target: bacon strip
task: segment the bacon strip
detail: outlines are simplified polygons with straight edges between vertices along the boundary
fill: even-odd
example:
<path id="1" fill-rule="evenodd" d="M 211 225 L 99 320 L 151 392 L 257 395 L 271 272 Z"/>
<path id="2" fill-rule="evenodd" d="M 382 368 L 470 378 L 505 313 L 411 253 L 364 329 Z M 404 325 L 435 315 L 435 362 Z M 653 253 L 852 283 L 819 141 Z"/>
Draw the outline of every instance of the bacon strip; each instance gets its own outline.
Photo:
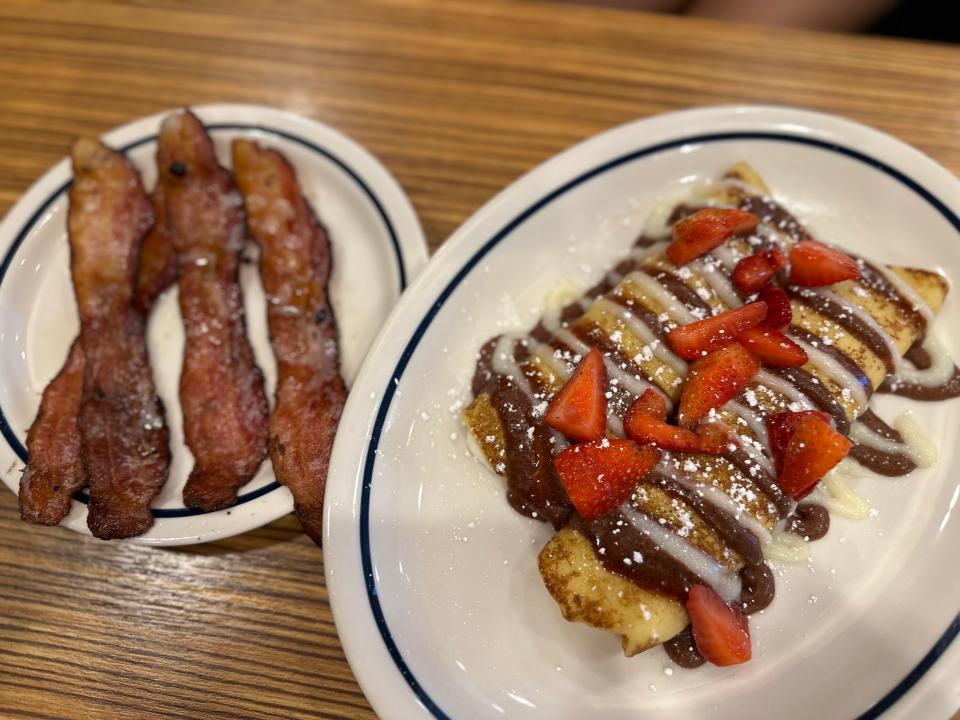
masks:
<path id="1" fill-rule="evenodd" d="M 72 344 L 65 364 L 44 391 L 38 414 L 28 432 L 27 439 L 29 462 L 20 480 L 19 499 L 21 516 L 24 521 L 46 525 L 58 525 L 69 512 L 73 494 L 88 482 L 81 458 L 81 436 L 77 422 L 83 390 L 84 358 L 81 344 L 78 337 Z"/>
<path id="2" fill-rule="evenodd" d="M 88 483 L 81 456 L 81 436 L 77 422 L 83 393 L 84 359 L 82 344 L 77 337 L 72 344 L 65 364 L 44 391 L 39 411 L 27 435 L 29 461 L 21 479 L 19 496 L 21 516 L 24 521 L 47 525 L 58 525 L 69 512 L 73 494 Z M 136 307 L 146 316 L 156 299 L 176 278 L 176 258 L 166 228 L 166 208 L 162 194 L 157 190 L 152 195 L 155 223 L 140 247 L 140 263 L 135 300 Z"/>
<path id="3" fill-rule="evenodd" d="M 166 203 L 162 188 L 158 183 L 151 197 L 155 221 L 150 231 L 144 239 L 140 251 L 139 269 L 134 303 L 144 316 L 148 315 L 153 304 L 162 292 L 176 280 L 177 274 L 176 254 L 169 235 Z"/>
<path id="4" fill-rule="evenodd" d="M 270 452 L 275 476 L 293 492 L 296 513 L 305 531 L 317 544 L 321 544 L 323 498 L 331 449 L 347 392 L 339 370 L 337 328 L 327 289 L 331 268 L 331 254 L 329 238 L 300 191 L 293 170 L 279 152 L 261 149 L 252 141 L 236 140 L 233 145 L 234 172 L 244 197 L 250 230 L 261 248 L 260 272 L 267 299 L 269 331 L 278 366 L 276 402 L 270 421 Z"/>
<path id="5" fill-rule="evenodd" d="M 144 319 L 132 304 L 140 242 L 154 221 L 151 207 L 136 171 L 123 155 L 89 139 L 79 139 L 73 149 L 74 182 L 70 190 L 69 234 L 71 247 L 71 266 L 81 325 L 80 337 L 84 358 L 84 376 L 82 397 L 78 416 L 81 439 L 81 456 L 91 489 L 87 523 L 94 536 L 104 539 L 124 538 L 143 534 L 155 521 L 149 506 L 167 478 L 170 456 L 163 407 L 155 392 L 144 336 Z"/>
<path id="6" fill-rule="evenodd" d="M 186 442 L 196 459 L 183 493 L 185 505 L 209 511 L 228 507 L 236 502 L 238 490 L 251 479 L 267 453 L 268 409 L 262 373 L 256 365 L 245 330 L 244 311 L 238 277 L 240 255 L 246 240 L 242 200 L 231 175 L 217 164 L 211 140 L 198 119 L 188 111 L 167 117 L 162 124 L 158 149 L 159 182 L 167 201 L 170 236 L 177 255 L 180 307 L 187 336 L 180 388 Z"/>

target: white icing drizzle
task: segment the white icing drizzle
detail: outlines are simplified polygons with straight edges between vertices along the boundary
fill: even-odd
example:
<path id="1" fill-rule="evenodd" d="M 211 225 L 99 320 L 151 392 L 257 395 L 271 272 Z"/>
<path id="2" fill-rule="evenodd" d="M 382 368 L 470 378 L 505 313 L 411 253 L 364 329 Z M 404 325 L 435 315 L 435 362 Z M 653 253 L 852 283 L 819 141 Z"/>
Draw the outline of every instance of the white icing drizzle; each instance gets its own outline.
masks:
<path id="1" fill-rule="evenodd" d="M 825 288 L 808 290 L 842 307 L 844 311 L 857 318 L 876 332 L 883 341 L 894 361 L 894 367 L 898 368 L 901 363 L 901 354 L 892 335 L 885 330 L 866 310 L 835 293 Z"/>
<path id="2" fill-rule="evenodd" d="M 622 420 L 614 414 L 608 411 L 607 418 L 607 427 L 609 432 L 618 437 L 625 437 L 625 432 Z"/>
<path id="3" fill-rule="evenodd" d="M 626 307 L 602 297 L 594 300 L 594 307 L 607 314 L 614 316 L 624 324 L 630 332 L 636 336 L 651 349 L 652 353 L 660 360 L 671 367 L 679 377 L 686 377 L 687 363 L 672 352 L 653 332 L 646 324 Z"/>
<path id="4" fill-rule="evenodd" d="M 861 520 L 868 517 L 870 508 L 869 502 L 849 485 L 848 479 L 857 476 L 847 473 L 847 463 L 851 462 L 846 459 L 826 474 L 811 497 L 827 508 L 829 512 L 852 519 Z"/>
<path id="5" fill-rule="evenodd" d="M 763 369 L 761 369 L 754 378 L 755 381 L 774 391 L 779 393 L 788 399 L 792 403 L 797 403 L 800 407 L 796 409 L 814 409 L 814 406 L 807 396 L 802 393 L 790 383 L 777 376 Z"/>
<path id="6" fill-rule="evenodd" d="M 876 477 L 875 473 L 859 464 L 856 460 L 848 456 L 842 460 L 835 469 L 846 477 L 856 479 L 867 477 Z"/>
<path id="7" fill-rule="evenodd" d="M 855 422 L 850 425 L 849 438 L 859 444 L 870 447 L 882 452 L 893 454 L 898 454 L 903 453 L 908 450 L 904 444 L 891 440 L 880 435 L 874 431 L 862 422 Z"/>
<path id="8" fill-rule="evenodd" d="M 582 290 L 572 283 L 566 282 L 560 282 L 553 286 L 546 295 L 544 302 L 543 313 L 553 315 L 559 316 L 563 309 L 570 304 L 577 303 L 582 305 L 585 299 Z"/>
<path id="9" fill-rule="evenodd" d="M 715 258 L 719 260 L 727 271 L 732 272 L 736 265 L 743 256 L 743 254 L 737 251 L 731 243 L 727 242 L 722 245 L 714 249 L 711 253 Z"/>
<path id="10" fill-rule="evenodd" d="M 763 543 L 772 541 L 770 533 L 764 525 L 745 508 L 737 503 L 734 499 L 725 492 L 712 485 L 695 482 L 687 476 L 671 471 L 669 475 L 678 483 L 692 490 L 713 504 L 729 513 L 745 528 L 750 531 Z"/>
<path id="11" fill-rule="evenodd" d="M 645 534 L 668 555 L 704 580 L 715 592 L 727 602 L 733 602 L 739 597 L 742 584 L 739 576 L 688 541 L 636 510 L 629 501 L 620 506 L 621 512 L 635 528 Z"/>
<path id="12" fill-rule="evenodd" d="M 660 305 L 674 321 L 681 325 L 692 323 L 698 320 L 677 297 L 669 292 L 662 284 L 645 272 L 635 270 L 623 279 L 637 285 Z"/>
<path id="13" fill-rule="evenodd" d="M 734 207 L 728 203 L 718 202 L 717 195 L 723 194 L 728 186 L 759 195 L 764 194 L 763 190 L 738 179 L 730 177 L 719 180 L 712 178 L 698 178 L 690 185 L 685 185 L 681 191 L 659 201 L 648 214 L 645 226 L 646 234 L 655 238 L 672 233 L 672 226 L 668 224 L 668 220 L 679 203 L 685 204 L 693 213 L 708 207 Z"/>
<path id="14" fill-rule="evenodd" d="M 646 220 L 644 224 L 644 234 L 650 237 L 659 237 L 672 235 L 672 227 L 668 222 L 673 211 L 678 201 L 678 198 L 666 198 L 657 203 L 646 216 Z"/>
<path id="15" fill-rule="evenodd" d="M 907 362 L 901 362 L 895 374 L 891 379 L 891 383 L 895 389 L 898 382 L 903 382 L 915 383 L 927 387 L 937 387 L 945 384 L 953 377 L 955 365 L 953 360 L 937 336 L 929 332 L 923 341 L 922 346 L 928 353 L 931 359 L 931 366 L 925 370 L 917 369 Z"/>
<path id="16" fill-rule="evenodd" d="M 877 265 L 875 266 L 884 277 L 895 287 L 897 292 L 913 306 L 915 310 L 921 314 L 925 320 L 928 328 L 933 323 L 934 318 L 932 310 L 915 289 L 895 272 L 883 265 Z"/>
<path id="17" fill-rule="evenodd" d="M 789 564 L 797 564 L 806 563 L 809 559 L 808 542 L 795 534 L 784 530 L 776 530 L 771 536 L 771 540 L 763 544 L 762 549 L 765 558 Z"/>
<path id="18" fill-rule="evenodd" d="M 727 307 L 732 308 L 738 307 L 743 304 L 739 297 L 736 293 L 729 278 L 708 262 L 704 262 L 703 259 L 697 259 L 688 265 L 693 272 L 700 274 L 716 295 Z"/>
<path id="19" fill-rule="evenodd" d="M 747 436 L 742 435 L 737 427 L 732 428 L 738 433 L 742 449 L 750 456 L 752 461 L 772 475 L 776 475 L 773 464 L 764 452 L 764 448 L 769 446 L 768 433 L 762 420 L 751 410 L 735 400 L 731 400 L 723 406 L 722 410 L 728 410 L 744 421 L 750 429 L 756 439 L 752 440 Z"/>
<path id="20" fill-rule="evenodd" d="M 919 468 L 931 467 L 938 459 L 938 451 L 935 445 L 910 412 L 904 412 L 894 420 L 894 427 L 903 437 L 910 456 Z"/>
<path id="21" fill-rule="evenodd" d="M 532 391 L 528 380 L 515 360 L 514 355 L 516 342 L 523 340 L 525 336 L 514 333 L 505 333 L 497 340 L 492 356 L 492 368 L 498 374 L 506 377 L 516 384 L 525 394 L 532 395 Z"/>
<path id="22" fill-rule="evenodd" d="M 784 237 L 788 238 L 788 242 L 792 245 L 794 242 L 789 234 L 785 232 L 785 228 L 778 228 L 762 221 L 762 218 L 754 232 L 753 235 L 771 245 L 786 253 L 788 252 L 784 245 Z M 770 198 L 764 198 L 770 200 Z"/>
<path id="23" fill-rule="evenodd" d="M 729 411 L 742 418 L 751 430 L 759 443 L 766 446 L 769 442 L 767 429 L 762 419 L 754 411 L 735 400 L 730 400 L 720 409 Z"/>
<path id="24" fill-rule="evenodd" d="M 833 357 L 813 346 L 795 337 L 790 337 L 793 341 L 800 345 L 807 353 L 810 362 L 822 376 L 830 380 L 840 388 L 843 395 L 849 394 L 860 411 L 866 408 L 868 403 L 868 397 L 863 387 L 856 377 L 851 373 Z"/>
<path id="25" fill-rule="evenodd" d="M 558 356 L 558 351 L 549 345 L 533 340 L 531 340 L 532 346 L 531 355 L 535 356 L 541 361 L 556 375 L 565 382 L 572 373 L 570 366 L 567 362 Z"/>
<path id="26" fill-rule="evenodd" d="M 653 387 L 650 383 L 628 372 L 604 355 L 604 362 L 610 377 L 615 377 L 621 385 L 630 393 L 639 396 L 648 388 Z M 590 346 L 579 339 L 576 335 L 566 328 L 559 325 L 551 329 L 544 320 L 544 324 L 559 341 L 570 347 L 583 357 L 590 351 Z"/>

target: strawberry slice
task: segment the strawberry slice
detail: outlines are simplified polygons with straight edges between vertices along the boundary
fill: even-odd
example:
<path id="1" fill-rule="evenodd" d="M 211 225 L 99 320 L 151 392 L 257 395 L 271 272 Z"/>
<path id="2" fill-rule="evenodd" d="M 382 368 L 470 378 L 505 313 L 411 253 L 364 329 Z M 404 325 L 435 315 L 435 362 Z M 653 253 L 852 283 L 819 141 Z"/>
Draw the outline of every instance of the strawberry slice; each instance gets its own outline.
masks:
<path id="1" fill-rule="evenodd" d="M 673 240 L 666 250 L 667 257 L 676 265 L 681 266 L 715 249 L 733 235 L 749 232 L 755 229 L 759 219 L 751 213 L 742 210 L 723 208 L 705 208 L 676 223 L 673 229 Z"/>
<path id="2" fill-rule="evenodd" d="M 846 280 L 860 278 L 860 271 L 856 261 L 842 252 L 817 241 L 805 240 L 796 244 L 790 251 L 790 282 L 795 285 L 806 287 L 814 287 L 831 285 Z"/>
<path id="3" fill-rule="evenodd" d="M 783 453 L 782 469 L 779 474 L 778 483 L 783 491 L 789 496 L 797 498 L 814 485 L 830 470 L 846 456 L 852 446 L 851 442 L 820 417 L 809 416 L 800 419 Z"/>
<path id="4" fill-rule="evenodd" d="M 697 584 L 691 587 L 687 597 L 686 608 L 691 621 L 692 633 L 697 649 L 704 658 L 715 665 L 726 666 L 743 663 L 751 659 L 752 651 L 748 620 L 739 610 L 723 601 L 713 590 L 706 586 Z"/>
<path id="5" fill-rule="evenodd" d="M 784 452 L 793 434 L 801 420 L 810 417 L 816 417 L 827 423 L 832 425 L 833 419 L 827 412 L 812 410 L 805 410 L 793 412 L 781 412 L 768 416 L 765 420 L 771 452 L 778 472 L 782 469 Z"/>
<path id="6" fill-rule="evenodd" d="M 762 302 L 753 302 L 692 323 L 675 328 L 667 336 L 668 343 L 675 353 L 683 359 L 692 360 L 699 358 L 730 343 L 746 329 L 758 325 L 767 316 L 767 306 Z"/>
<path id="7" fill-rule="evenodd" d="M 720 406 L 737 395 L 757 373 L 760 369 L 760 361 L 741 344 L 734 342 L 721 349 L 695 361 L 690 366 L 679 404 L 678 419 L 680 425 L 689 427 L 706 417 L 710 410 Z"/>
<path id="8" fill-rule="evenodd" d="M 743 294 L 752 294 L 758 291 L 767 284 L 776 271 L 764 255 L 755 254 L 741 259 L 736 265 L 732 276 L 733 284 Z"/>
<path id="9" fill-rule="evenodd" d="M 805 364 L 809 359 L 802 347 L 779 331 L 761 327 L 756 327 L 745 330 L 739 334 L 737 338 L 748 350 L 759 358 L 763 364 L 772 367 L 799 367 Z"/>
<path id="10" fill-rule="evenodd" d="M 788 257 L 781 248 L 777 246 L 773 246 L 762 254 L 764 257 L 771 266 L 775 273 L 788 266 Z"/>
<path id="11" fill-rule="evenodd" d="M 600 440 L 605 436 L 606 426 L 607 404 L 606 400 L 607 374 L 602 355 L 596 348 L 592 348 L 582 360 L 561 389 L 550 403 L 544 416 L 545 422 L 571 439 L 578 441 Z"/>
<path id="12" fill-rule="evenodd" d="M 700 452 L 712 454 L 722 454 L 730 451 L 740 446 L 739 441 L 733 429 L 721 422 L 701 422 L 696 426 L 695 431 L 699 441 Z"/>
<path id="13" fill-rule="evenodd" d="M 787 328 L 792 321 L 792 309 L 789 298 L 785 290 L 777 286 L 769 285 L 760 291 L 759 300 L 767 304 L 768 312 L 762 325 L 781 331 Z"/>
<path id="14" fill-rule="evenodd" d="M 646 415 L 662 421 L 666 421 L 666 406 L 664 398 L 661 394 L 652 388 L 647 388 L 642 395 L 635 400 L 628 411 L 627 417 L 632 413 L 636 415 Z"/>
<path id="15" fill-rule="evenodd" d="M 695 432 L 687 428 L 668 424 L 665 420 L 654 415 L 644 406 L 642 398 L 638 398 L 628 411 L 624 419 L 624 431 L 629 438 L 642 445 L 653 445 L 663 450 L 678 452 L 710 454 L 724 454 L 739 445 L 732 431 L 721 423 L 715 422 L 698 424 Z"/>
<path id="16" fill-rule="evenodd" d="M 590 520 L 611 512 L 629 498 L 638 484 L 659 461 L 660 451 L 651 445 L 641 446 L 630 440 L 622 439 L 604 440 L 570 446 L 559 452 L 554 459 L 555 467 L 571 501 L 582 518 Z"/>

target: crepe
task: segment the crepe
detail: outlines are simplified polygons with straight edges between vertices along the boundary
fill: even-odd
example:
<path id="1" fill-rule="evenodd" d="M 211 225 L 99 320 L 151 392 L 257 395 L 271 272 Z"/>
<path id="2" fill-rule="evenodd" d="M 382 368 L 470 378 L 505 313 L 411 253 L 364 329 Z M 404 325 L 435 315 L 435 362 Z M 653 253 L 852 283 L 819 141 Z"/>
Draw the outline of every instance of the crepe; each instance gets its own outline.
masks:
<path id="1" fill-rule="evenodd" d="M 688 366 L 664 342 L 668 330 L 742 304 L 745 299 L 729 280 L 736 262 L 756 250 L 776 245 L 785 250 L 811 236 L 801 223 L 771 198 L 766 184 L 750 166 L 739 164 L 689 202 L 672 208 L 589 293 L 548 311 L 532 332 L 494 337 L 482 349 L 473 384 L 474 399 L 463 416 L 480 456 L 508 482 L 508 501 L 517 511 L 552 523 L 557 531 L 538 556 L 544 584 L 566 618 L 621 635 L 624 653 L 631 656 L 676 636 L 689 624 L 682 600 L 692 582 L 705 583 L 749 614 L 766 606 L 773 598 L 773 577 L 761 554 L 759 539 L 781 526 L 796 504 L 778 488 L 763 418 L 772 413 L 813 407 L 830 413 L 839 431 L 848 433 L 854 420 L 868 411 L 869 398 L 901 364 L 900 357 L 923 338 L 949 287 L 942 275 L 921 269 L 876 266 L 860 259 L 861 278 L 824 288 L 790 290 L 793 322 L 788 335 L 806 350 L 810 361 L 801 368 L 763 369 L 737 398 L 718 409 L 715 418 L 735 430 L 743 447 L 731 455 L 713 456 L 667 453 L 624 506 L 610 517 L 588 523 L 576 515 L 553 468 L 552 457 L 567 442 L 543 423 L 543 411 L 579 360 L 593 346 L 603 351 L 610 381 L 608 436 L 622 436 L 622 418 L 631 401 L 651 385 L 677 403 Z M 708 255 L 678 268 L 664 255 L 672 223 L 706 205 L 739 208 L 755 213 L 762 222 L 754 233 L 732 239 Z M 873 426 L 893 444 L 899 437 L 877 419 Z"/>

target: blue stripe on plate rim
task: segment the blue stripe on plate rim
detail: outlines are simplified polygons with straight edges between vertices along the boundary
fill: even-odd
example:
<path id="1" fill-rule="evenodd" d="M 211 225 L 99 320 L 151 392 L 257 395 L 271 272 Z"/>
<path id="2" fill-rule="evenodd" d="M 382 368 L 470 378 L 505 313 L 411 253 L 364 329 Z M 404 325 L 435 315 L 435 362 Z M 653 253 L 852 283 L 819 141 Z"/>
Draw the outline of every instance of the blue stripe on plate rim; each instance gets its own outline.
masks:
<path id="1" fill-rule="evenodd" d="M 314 143 L 289 132 L 259 124 L 229 123 L 214 123 L 205 125 L 207 129 L 214 132 L 235 130 L 260 132 L 282 138 L 300 145 L 328 159 L 354 181 L 374 206 L 389 235 L 397 264 L 400 292 L 406 288 L 407 280 L 404 258 L 398 235 L 382 203 L 373 191 L 354 169 L 332 152 Z M 20 230 L 0 265 L 0 283 L 1 285 L 19 249 L 36 224 L 71 185 L 72 180 L 68 180 L 55 190 L 37 209 Z M 1 406 L 0 408 L 0 433 L 21 461 L 26 463 L 28 458 L 27 450 L 10 425 Z M 152 509 L 155 518 L 177 518 L 207 514 L 202 509 L 184 508 Z M 235 507 L 259 498 L 279 488 L 279 483 L 275 480 L 266 485 L 239 496 Z M 154 133 L 119 148 L 126 153 L 145 144 L 156 141 L 158 136 Z M 80 491 L 73 497 L 86 505 L 90 497 L 86 492 Z"/>
<path id="2" fill-rule="evenodd" d="M 960 233 L 960 219 L 945 204 L 912 178 L 885 163 L 859 151 L 819 139 L 774 132 L 725 132 L 684 137 L 627 153 L 587 171 L 545 195 L 517 215 L 479 249 L 458 271 L 432 304 L 405 347 L 384 391 L 371 434 L 364 463 L 359 526 L 362 564 L 367 594 L 373 616 L 383 641 L 398 670 L 420 702 L 437 720 L 452 720 L 426 692 L 405 661 L 387 625 L 378 596 L 370 548 L 370 497 L 378 448 L 387 413 L 406 368 L 424 334 L 452 293 L 478 263 L 514 230 L 543 208 L 572 189 L 591 179 L 631 161 L 686 145 L 733 141 L 777 141 L 806 145 L 843 155 L 868 165 L 900 182 L 930 204 Z M 873 720 L 879 717 L 909 691 L 934 664 L 960 632 L 960 614 L 958 614 L 926 655 L 897 685 L 858 716 L 855 720 Z"/>

